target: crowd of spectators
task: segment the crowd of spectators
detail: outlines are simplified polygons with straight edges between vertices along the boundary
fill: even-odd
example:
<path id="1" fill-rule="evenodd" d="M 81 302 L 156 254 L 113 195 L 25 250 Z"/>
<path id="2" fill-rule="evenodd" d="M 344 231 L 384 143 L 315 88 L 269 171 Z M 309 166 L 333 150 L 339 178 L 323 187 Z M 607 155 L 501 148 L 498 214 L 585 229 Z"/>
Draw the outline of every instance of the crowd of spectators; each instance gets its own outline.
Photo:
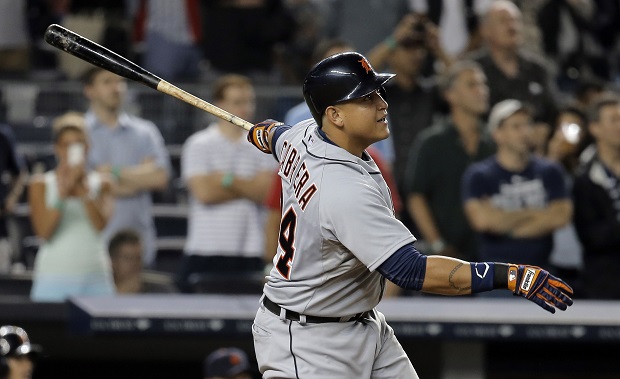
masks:
<path id="1" fill-rule="evenodd" d="M 141 118 L 126 109 L 127 80 L 44 45 L 42 35 L 49 24 L 58 23 L 104 45 L 169 81 L 203 85 L 210 90 L 210 102 L 248 121 L 257 121 L 258 87 L 276 90 L 287 85 L 300 88 L 306 73 L 317 61 L 334 53 L 355 50 L 365 55 L 376 70 L 397 74 L 386 86 L 391 137 L 368 148 L 392 190 L 396 216 L 418 237 L 417 246 L 426 254 L 440 254 L 472 261 L 503 261 L 539 265 L 567 280 L 578 298 L 619 300 L 620 293 L 614 279 L 620 263 L 620 3 L 602 0 L 473 0 L 469 1 L 403 0 L 0 0 L 0 80 L 80 84 L 86 107 L 69 103 L 70 112 L 56 115 L 52 130 L 53 166 L 29 172 L 10 121 L 0 122 L 0 276 L 19 271 L 26 259 L 11 238 L 10 220 L 20 202 L 28 205 L 28 219 L 39 244 L 30 268 L 33 280 L 32 301 L 62 301 L 73 295 L 111 296 L 150 293 L 194 293 L 206 290 L 200 280 L 211 275 L 232 293 L 234 278 L 262 278 L 270 267 L 277 245 L 287 241 L 281 230 L 280 183 L 272 157 L 261 154 L 246 141 L 245 131 L 223 120 L 205 122 L 173 142 L 182 141 L 178 170 L 168 149 L 177 126 L 188 123 L 171 98 L 163 97 L 157 116 L 146 113 Z M 158 268 L 157 233 L 153 209 L 154 197 L 178 184 L 187 195 L 187 231 L 175 271 L 165 280 L 146 277 Z M 231 348 L 214 351 L 204 361 L 204 377 L 251 377 L 253 371 L 243 350 Z M 304 102 L 287 107 L 280 120 L 292 125 L 311 116 Z M 3 362 L 14 370 L 33 371 L 32 361 L 20 359 L 25 368 L 18 368 L 12 347 Z M 412 293 L 389 285 L 385 296 L 406 296 Z M 13 328 L 25 344 L 29 342 L 24 331 Z M 35 349 L 24 354 L 35 358 Z"/>
<path id="2" fill-rule="evenodd" d="M 256 121 L 257 87 L 301 86 L 306 71 L 320 59 L 335 52 L 355 50 L 366 55 L 375 69 L 397 74 L 385 87 L 391 137 L 371 149 L 391 180 L 398 218 L 417 236 L 421 251 L 472 260 L 516 261 L 543 266 L 573 281 L 577 296 L 618 298 L 618 294 L 599 291 L 620 263 L 616 233 L 619 225 L 617 157 L 620 153 L 616 112 L 620 111 L 615 95 L 619 70 L 620 5 L 594 0 L 538 1 L 483 0 L 460 2 L 411 0 L 369 1 L 268 0 L 200 1 L 132 0 L 106 1 L 46 0 L 0 1 L 7 38 L 0 38 L 0 78 L 11 80 L 81 81 L 86 109 L 75 109 L 66 128 L 56 130 L 53 142 L 57 165 L 43 173 L 32 172 L 27 197 L 35 233 L 42 241 L 35 262 L 35 295 L 43 282 L 49 293 L 54 277 L 63 277 L 55 286 L 76 288 L 65 272 L 73 259 L 96 260 L 103 293 L 136 293 L 153 291 L 141 281 L 140 271 L 156 269 L 157 242 L 152 198 L 176 180 L 188 192 L 188 232 L 173 289 L 162 287 L 161 291 L 192 292 L 191 274 L 251 271 L 260 273 L 269 264 L 278 240 L 278 191 L 273 160 L 254 152 L 241 129 L 223 120 L 206 123 L 183 141 L 179 171 L 175 172 L 168 148 L 168 120 L 183 117 L 164 101 L 158 118 L 145 114 L 140 118 L 125 109 L 127 80 L 84 64 L 41 43 L 46 25 L 58 22 L 133 60 L 169 81 L 204 84 L 214 104 L 247 120 Z M 1 219 L 11 214 L 27 175 L 9 124 L 1 126 Z M 10 260 L 18 260 L 8 243 L 8 231 L 0 223 L 0 271 L 11 272 Z M 304 104 L 292 104 L 282 118 L 292 124 L 310 116 Z M 71 145 L 83 144 L 84 162 L 69 165 Z M 62 245 L 63 235 L 84 239 L 73 255 Z M 73 271 L 77 275 L 92 281 L 96 274 Z M 92 254 L 86 254 L 87 237 L 92 240 Z M 113 258 L 100 256 L 105 247 Z M 66 256 L 52 256 L 58 250 Z"/>

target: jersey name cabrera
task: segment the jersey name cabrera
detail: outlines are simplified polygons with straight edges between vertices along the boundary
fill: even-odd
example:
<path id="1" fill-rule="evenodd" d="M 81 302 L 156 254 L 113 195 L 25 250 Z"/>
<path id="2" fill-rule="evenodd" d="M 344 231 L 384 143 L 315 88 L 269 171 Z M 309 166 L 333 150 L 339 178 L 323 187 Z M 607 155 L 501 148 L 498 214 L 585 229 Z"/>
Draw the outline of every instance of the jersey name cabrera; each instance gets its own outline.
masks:
<path id="1" fill-rule="evenodd" d="M 313 119 L 298 124 L 281 134 L 276 141 L 275 150 L 280 164 L 279 175 L 282 181 L 282 216 L 279 235 L 279 245 L 265 289 L 266 296 L 283 307 L 306 315 L 340 317 L 372 309 L 380 301 L 385 284 L 382 276 L 374 270 L 398 248 L 415 240 L 408 229 L 394 216 L 392 200 L 388 187 L 374 161 L 366 154 L 363 160 L 324 140 Z"/>

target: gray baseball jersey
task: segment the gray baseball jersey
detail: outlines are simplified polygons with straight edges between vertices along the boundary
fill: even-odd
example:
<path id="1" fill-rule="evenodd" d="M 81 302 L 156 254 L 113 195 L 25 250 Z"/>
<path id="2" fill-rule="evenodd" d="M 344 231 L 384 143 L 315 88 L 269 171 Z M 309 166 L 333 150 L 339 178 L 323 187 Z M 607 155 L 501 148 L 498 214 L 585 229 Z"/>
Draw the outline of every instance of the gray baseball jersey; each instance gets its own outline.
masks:
<path id="1" fill-rule="evenodd" d="M 380 302 L 386 281 L 375 269 L 400 247 L 415 240 L 410 231 L 395 217 L 389 189 L 374 161 L 367 153 L 364 160 L 325 140 L 314 120 L 307 120 L 284 132 L 276 141 L 275 151 L 280 164 L 279 174 L 282 181 L 282 214 L 278 250 L 273 259 L 274 265 L 264 289 L 265 295 L 274 302 L 287 309 L 301 314 L 317 316 L 343 317 L 372 309 Z"/>

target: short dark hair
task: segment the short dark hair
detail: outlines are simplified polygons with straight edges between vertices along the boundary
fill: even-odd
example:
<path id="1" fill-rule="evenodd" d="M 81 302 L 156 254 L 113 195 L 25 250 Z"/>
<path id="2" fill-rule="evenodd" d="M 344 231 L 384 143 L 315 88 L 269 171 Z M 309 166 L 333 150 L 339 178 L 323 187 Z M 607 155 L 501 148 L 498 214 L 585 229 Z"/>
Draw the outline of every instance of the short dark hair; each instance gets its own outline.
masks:
<path id="1" fill-rule="evenodd" d="M 313 64 L 319 62 L 325 58 L 328 51 L 337 48 L 343 48 L 354 47 L 351 43 L 344 39 L 340 38 L 327 38 L 320 41 L 316 46 L 312 54 L 312 58 Z"/>
<path id="2" fill-rule="evenodd" d="M 439 87 L 442 93 L 450 89 L 456 80 L 462 72 L 470 70 L 477 70 L 483 73 L 485 73 L 481 65 L 475 61 L 471 60 L 459 60 L 446 69 L 439 77 L 439 82 L 438 80 Z"/>
<path id="3" fill-rule="evenodd" d="M 95 77 L 99 72 L 104 71 L 108 71 L 98 66 L 93 66 L 87 70 L 82 74 L 80 78 L 83 85 L 89 85 L 93 84 Z"/>
<path id="4" fill-rule="evenodd" d="M 115 256 L 121 246 L 127 244 L 137 244 L 141 243 L 141 238 L 138 232 L 132 229 L 123 229 L 115 233 L 111 238 L 108 244 L 108 251 L 111 257 Z"/>
<path id="5" fill-rule="evenodd" d="M 575 98 L 580 99 L 584 99 L 588 92 L 592 91 L 599 92 L 604 92 L 606 88 L 604 82 L 598 79 L 594 78 L 585 78 L 579 81 L 574 91 Z"/>
<path id="6" fill-rule="evenodd" d="M 242 87 L 252 87 L 252 82 L 250 78 L 244 75 L 238 74 L 225 74 L 217 79 L 213 85 L 212 96 L 214 101 L 219 101 L 224 99 L 224 93 L 227 88 L 235 86 Z"/>
<path id="7" fill-rule="evenodd" d="M 592 104 L 588 112 L 588 118 L 590 122 L 596 122 L 600 121 L 600 113 L 603 108 L 609 106 L 615 106 L 620 105 L 620 97 L 614 94 L 610 93 L 603 95 L 596 99 Z"/>
<path id="8" fill-rule="evenodd" d="M 581 119 L 582 125 L 584 127 L 586 127 L 588 123 L 588 115 L 580 108 L 575 105 L 570 104 L 560 108 L 559 107 L 556 117 L 557 120 L 563 114 L 568 114 L 566 113 L 572 114 L 576 116 Z"/>

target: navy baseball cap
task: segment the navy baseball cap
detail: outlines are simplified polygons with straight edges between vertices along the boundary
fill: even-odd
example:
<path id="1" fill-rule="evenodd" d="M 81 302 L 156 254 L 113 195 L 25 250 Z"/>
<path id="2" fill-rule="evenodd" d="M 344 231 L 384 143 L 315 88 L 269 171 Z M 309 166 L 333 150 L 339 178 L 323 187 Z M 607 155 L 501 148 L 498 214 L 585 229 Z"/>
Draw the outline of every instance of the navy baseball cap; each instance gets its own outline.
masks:
<path id="1" fill-rule="evenodd" d="M 204 363 L 204 373 L 206 377 L 228 377 L 251 371 L 248 358 L 245 352 L 239 348 L 221 348 L 208 355 Z"/>

